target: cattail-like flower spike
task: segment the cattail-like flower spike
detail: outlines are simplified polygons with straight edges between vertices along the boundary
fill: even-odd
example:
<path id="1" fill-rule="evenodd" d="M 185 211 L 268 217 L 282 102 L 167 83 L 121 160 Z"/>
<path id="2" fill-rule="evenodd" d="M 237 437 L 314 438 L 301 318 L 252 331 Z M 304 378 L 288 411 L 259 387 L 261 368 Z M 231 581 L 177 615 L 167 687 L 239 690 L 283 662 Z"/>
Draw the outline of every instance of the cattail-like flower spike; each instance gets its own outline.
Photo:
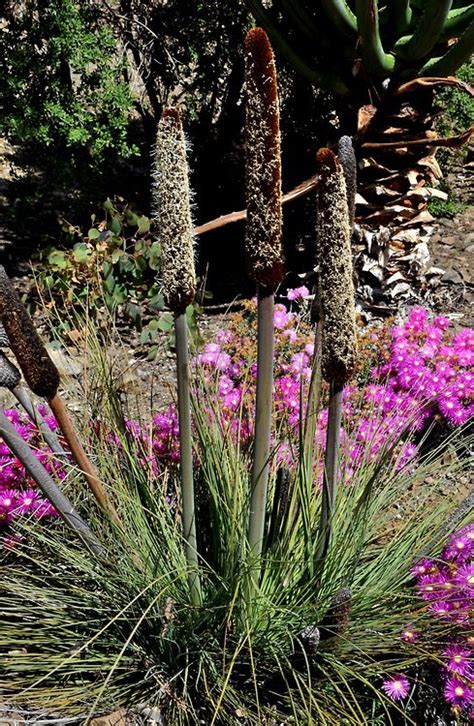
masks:
<path id="1" fill-rule="evenodd" d="M 357 162 L 353 146 L 351 137 L 345 135 L 340 138 L 338 144 L 338 157 L 342 167 L 346 188 L 350 230 L 352 235 L 355 217 L 355 204 L 357 180 Z"/>
<path id="2" fill-rule="evenodd" d="M 201 591 L 195 517 L 196 513 L 193 474 L 188 331 L 186 315 L 186 307 L 193 302 L 196 288 L 196 280 L 194 258 L 193 229 L 190 207 L 190 194 L 184 133 L 179 112 L 176 108 L 165 108 L 159 121 L 155 153 L 153 196 L 158 233 L 161 246 L 161 273 L 166 300 L 174 315 L 177 367 L 182 512 L 183 531 L 186 556 L 189 569 L 189 580 L 192 602 L 198 606 L 201 601 Z"/>
<path id="3" fill-rule="evenodd" d="M 322 370 L 324 379 L 329 382 L 334 380 L 341 386 L 349 379 L 356 362 L 356 337 L 355 306 L 350 239 L 350 228 L 345 181 L 341 165 L 330 149 L 323 148 L 318 152 L 317 161 L 320 177 L 318 200 L 318 253 L 321 313 L 323 321 L 322 360 Z"/>
<path id="4" fill-rule="evenodd" d="M 27 444 L 18 433 L 15 428 L 2 411 L 0 411 L 0 435 L 12 453 L 18 458 L 44 495 L 55 508 L 60 516 L 72 530 L 76 532 L 90 550 L 97 555 L 104 555 L 104 550 L 88 526 L 82 519 L 69 500 L 61 491 Z"/>
<path id="5" fill-rule="evenodd" d="M 253 463 L 251 478 L 251 495 L 248 539 L 251 557 L 256 559 L 260 557 L 263 545 L 268 483 L 270 444 L 273 377 L 274 334 L 274 292 L 283 279 L 284 269 L 281 240 L 282 215 L 281 204 L 281 169 L 279 108 L 275 64 L 271 47 L 266 33 L 259 27 L 248 31 L 245 42 L 246 80 L 246 196 L 247 218 L 245 243 L 248 273 L 257 284 L 258 314 L 258 339 L 255 429 Z M 260 568 L 257 560 L 251 574 L 254 582 L 258 581 Z"/>
<path id="6" fill-rule="evenodd" d="M 153 178 L 154 209 L 161 248 L 161 273 L 165 297 L 170 308 L 176 313 L 184 312 L 187 306 L 193 302 L 196 289 L 196 276 L 195 272 L 193 228 L 190 207 L 190 194 L 185 139 L 179 112 L 176 108 L 164 108 L 158 125 Z"/>
<path id="7" fill-rule="evenodd" d="M 65 457 L 66 454 L 57 437 L 44 420 L 40 413 L 36 409 L 30 399 L 25 389 L 19 385 L 21 378 L 20 372 L 9 360 L 4 353 L 0 351 L 0 387 L 4 387 L 8 388 L 18 401 L 34 424 L 36 425 L 48 445 L 55 454 Z"/>
<path id="8" fill-rule="evenodd" d="M 282 226 L 280 132 L 278 93 L 274 57 L 267 35 L 262 28 L 253 28 L 248 32 L 245 42 L 246 80 L 246 121 L 245 132 L 246 154 L 246 199 L 247 215 L 245 244 L 248 275 L 259 285 L 266 289 L 274 291 L 284 278 L 284 265 L 281 240 Z"/>
<path id="9" fill-rule="evenodd" d="M 83 472 L 90 489 L 103 509 L 108 512 L 116 524 L 121 525 L 118 515 L 110 502 L 95 470 L 88 458 L 76 433 L 69 415 L 58 392 L 60 376 L 33 324 L 29 315 L 9 279 L 3 267 L 0 265 L 0 320 L 7 335 L 11 350 L 15 355 L 27 384 L 36 395 L 46 398 L 61 430 L 68 443 L 76 463 Z"/>
<path id="10" fill-rule="evenodd" d="M 341 166 L 335 155 L 329 149 L 323 148 L 316 154 L 320 178 L 318 196 L 318 254 L 322 327 L 322 376 L 330 385 L 330 392 L 320 524 L 316 562 L 324 558 L 329 545 L 331 533 L 330 523 L 335 504 L 338 473 L 338 458 L 339 440 L 342 412 L 342 391 L 353 370 L 356 356 L 356 332 L 353 276 L 350 241 L 350 227 L 346 187 Z"/>

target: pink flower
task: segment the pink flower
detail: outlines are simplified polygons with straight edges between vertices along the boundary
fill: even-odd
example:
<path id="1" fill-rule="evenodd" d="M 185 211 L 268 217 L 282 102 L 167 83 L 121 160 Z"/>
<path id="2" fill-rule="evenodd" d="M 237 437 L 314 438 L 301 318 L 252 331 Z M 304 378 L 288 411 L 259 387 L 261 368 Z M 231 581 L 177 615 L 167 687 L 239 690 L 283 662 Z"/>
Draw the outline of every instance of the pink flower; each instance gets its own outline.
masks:
<path id="1" fill-rule="evenodd" d="M 299 300 L 307 298 L 310 294 L 310 292 L 306 286 L 302 286 L 298 288 L 289 289 L 287 293 L 287 297 L 289 301 Z"/>
<path id="2" fill-rule="evenodd" d="M 409 625 L 401 631 L 401 635 L 400 636 L 403 641 L 409 643 L 413 643 L 417 641 L 419 637 L 418 632 L 412 627 L 414 626 Z"/>
<path id="3" fill-rule="evenodd" d="M 443 655 L 447 657 L 446 668 L 450 671 L 461 676 L 472 676 L 473 670 L 473 665 L 472 654 L 470 650 L 457 644 L 451 644 L 443 651 Z"/>
<path id="4" fill-rule="evenodd" d="M 396 701 L 404 699 L 408 695 L 409 689 L 409 681 L 404 675 L 395 675 L 383 682 L 382 688 L 385 692 L 392 700 Z"/>
<path id="5" fill-rule="evenodd" d="M 463 680 L 455 677 L 447 679 L 444 690 L 444 694 L 447 701 L 455 706 L 463 708 L 472 704 L 473 700 L 473 691 Z"/>

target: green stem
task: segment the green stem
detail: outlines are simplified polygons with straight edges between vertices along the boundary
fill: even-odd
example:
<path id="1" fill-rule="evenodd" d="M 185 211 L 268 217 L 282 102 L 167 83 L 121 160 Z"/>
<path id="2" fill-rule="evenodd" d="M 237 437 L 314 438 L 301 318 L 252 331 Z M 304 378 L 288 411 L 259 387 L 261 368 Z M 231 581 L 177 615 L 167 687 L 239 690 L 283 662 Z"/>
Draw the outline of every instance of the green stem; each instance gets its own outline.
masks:
<path id="1" fill-rule="evenodd" d="M 377 0 L 356 0 L 356 10 L 359 36 L 361 40 L 362 52 L 367 71 L 374 74 L 382 77 L 386 77 L 393 71 L 395 64 L 395 59 L 393 55 L 385 52 L 381 40 L 379 28 L 378 7 Z"/>
<path id="2" fill-rule="evenodd" d="M 25 389 L 20 386 L 16 386 L 10 390 L 27 413 L 29 417 L 39 430 L 45 441 L 53 452 L 59 456 L 66 457 L 67 455 L 61 445 L 57 436 L 49 427 L 39 412 L 32 403 Z"/>
<path id="3" fill-rule="evenodd" d="M 308 474 L 312 476 L 314 464 L 314 446 L 317 418 L 319 408 L 321 391 L 321 353 L 322 331 L 322 324 L 320 320 L 316 323 L 314 342 L 314 351 L 309 389 L 304 427 L 304 454 Z"/>
<path id="4" fill-rule="evenodd" d="M 193 473 L 191 418 L 189 361 L 188 348 L 188 332 L 186 314 L 178 312 L 175 316 L 175 332 L 176 342 L 178 403 L 181 481 L 183 533 L 186 557 L 189 569 L 189 580 L 193 605 L 199 605 L 201 601 L 201 592 L 197 546 Z"/>
<path id="5" fill-rule="evenodd" d="M 400 39 L 394 47 L 395 52 L 404 59 L 412 61 L 421 59 L 427 56 L 439 40 L 442 31 L 452 5 L 453 0 L 436 0 L 428 4 L 421 18 L 417 23 L 415 32 L 411 35 Z"/>
<path id="6" fill-rule="evenodd" d="M 274 340 L 274 293 L 260 286 L 258 286 L 258 341 L 257 364 L 256 405 L 253 468 L 252 466 L 251 483 L 252 491 L 251 495 L 248 539 L 251 558 L 260 558 L 263 544 L 268 483 L 272 404 L 273 374 Z M 256 581 L 261 566 L 257 565 L 253 572 Z"/>
<path id="7" fill-rule="evenodd" d="M 423 66 L 417 75 L 420 77 L 427 76 L 435 76 L 444 77 L 454 74 L 462 64 L 468 61 L 474 50 L 474 20 L 456 43 L 451 47 L 444 56 L 437 58 L 431 60 Z"/>
<path id="8" fill-rule="evenodd" d="M 331 519 L 334 512 L 337 490 L 339 454 L 339 443 L 342 413 L 342 396 L 343 388 L 332 381 L 330 387 L 330 395 L 327 426 L 322 499 L 319 532 L 319 544 L 315 559 L 318 563 L 324 560 L 329 547 L 331 535 Z"/>
<path id="9" fill-rule="evenodd" d="M 411 24 L 413 13 L 410 4 L 410 0 L 391 0 L 389 7 L 389 21 L 397 36 L 399 36 L 407 31 Z"/>
<path id="10" fill-rule="evenodd" d="M 329 19 L 340 32 L 347 36 L 354 37 L 357 33 L 357 21 L 356 17 L 344 0 L 321 0 L 321 3 Z"/>
<path id="11" fill-rule="evenodd" d="M 41 463 L 36 457 L 28 445 L 18 433 L 13 425 L 1 411 L 0 413 L 0 435 L 13 454 L 18 458 L 44 495 L 55 508 L 65 522 L 81 539 L 92 552 L 97 555 L 104 555 L 105 551 L 88 526 L 82 519 L 70 501 L 61 491 Z"/>

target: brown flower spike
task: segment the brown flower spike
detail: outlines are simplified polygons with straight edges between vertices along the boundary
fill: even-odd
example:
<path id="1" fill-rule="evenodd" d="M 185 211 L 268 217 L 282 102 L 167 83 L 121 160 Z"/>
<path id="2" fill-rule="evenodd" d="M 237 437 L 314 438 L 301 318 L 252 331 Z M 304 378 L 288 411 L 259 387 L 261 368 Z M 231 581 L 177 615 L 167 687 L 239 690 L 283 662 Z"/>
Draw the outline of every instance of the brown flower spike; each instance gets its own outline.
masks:
<path id="1" fill-rule="evenodd" d="M 321 309 L 323 323 L 322 340 L 322 374 L 326 381 L 333 381 L 339 386 L 343 385 L 349 378 L 355 364 L 356 350 L 356 332 L 353 275 L 350 241 L 351 234 L 347 202 L 346 186 L 341 165 L 333 152 L 326 148 L 321 148 L 317 155 L 317 162 L 320 178 L 318 200 L 318 251 Z"/>
<path id="2" fill-rule="evenodd" d="M 193 302 L 196 288 L 192 223 L 189 198 L 190 196 L 184 134 L 179 112 L 176 108 L 165 108 L 162 113 L 158 127 L 155 155 L 153 196 L 161 250 L 161 271 L 165 296 L 169 306 L 176 313 L 184 312 L 186 306 Z"/>
<path id="3" fill-rule="evenodd" d="M 281 175 L 279 109 L 276 74 L 273 53 L 266 33 L 260 28 L 253 28 L 248 32 L 245 42 L 246 76 L 246 204 L 247 208 L 246 247 L 248 274 L 257 283 L 273 291 L 284 277 L 284 267 L 281 243 L 282 220 L 281 201 Z"/>

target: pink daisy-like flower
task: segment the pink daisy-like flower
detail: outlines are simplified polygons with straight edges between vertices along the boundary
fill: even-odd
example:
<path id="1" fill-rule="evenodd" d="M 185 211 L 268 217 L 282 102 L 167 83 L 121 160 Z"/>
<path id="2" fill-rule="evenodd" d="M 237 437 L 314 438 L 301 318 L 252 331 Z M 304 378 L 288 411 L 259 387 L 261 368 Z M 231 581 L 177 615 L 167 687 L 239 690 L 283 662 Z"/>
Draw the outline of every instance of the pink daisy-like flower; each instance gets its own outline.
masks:
<path id="1" fill-rule="evenodd" d="M 402 630 L 400 636 L 402 641 L 409 643 L 415 643 L 418 639 L 419 635 L 417 631 L 412 627 L 414 626 L 409 625 Z"/>
<path id="2" fill-rule="evenodd" d="M 15 508 L 15 503 L 17 492 L 13 489 L 7 489 L 0 492 L 0 508 L 11 510 Z"/>
<path id="3" fill-rule="evenodd" d="M 448 670 L 461 676 L 471 677 L 473 673 L 473 662 L 471 650 L 458 644 L 451 644 L 443 651 L 443 655 L 447 657 L 446 667 Z"/>
<path id="4" fill-rule="evenodd" d="M 421 577 L 428 574 L 435 574 L 438 570 L 437 566 L 431 559 L 423 558 L 414 564 L 410 570 L 411 574 L 416 578 Z"/>
<path id="5" fill-rule="evenodd" d="M 465 589 L 470 596 L 474 596 L 474 565 L 469 563 L 460 567 L 457 571 L 454 577 L 454 583 L 459 587 Z"/>
<path id="6" fill-rule="evenodd" d="M 382 688 L 391 699 L 396 701 L 404 699 L 408 695 L 409 689 L 409 681 L 405 676 L 398 674 L 388 679 L 383 682 Z"/>
<path id="7" fill-rule="evenodd" d="M 36 504 L 39 502 L 40 498 L 39 492 L 33 489 L 29 489 L 18 493 L 17 498 L 15 509 L 16 513 L 24 515 L 27 514 L 34 509 Z"/>
<path id="8" fill-rule="evenodd" d="M 446 680 L 444 691 L 444 695 L 446 699 L 450 704 L 463 708 L 472 704 L 473 700 L 473 691 L 465 682 L 458 678 L 454 677 Z"/>
<path id="9" fill-rule="evenodd" d="M 474 542 L 466 533 L 458 533 L 449 539 L 447 545 L 442 554 L 443 559 L 448 560 L 455 560 L 459 562 L 469 559 L 474 549 Z"/>
<path id="10" fill-rule="evenodd" d="M 306 286 L 302 286 L 298 288 L 288 289 L 287 296 L 288 300 L 293 301 L 307 298 L 310 294 L 309 290 Z"/>

